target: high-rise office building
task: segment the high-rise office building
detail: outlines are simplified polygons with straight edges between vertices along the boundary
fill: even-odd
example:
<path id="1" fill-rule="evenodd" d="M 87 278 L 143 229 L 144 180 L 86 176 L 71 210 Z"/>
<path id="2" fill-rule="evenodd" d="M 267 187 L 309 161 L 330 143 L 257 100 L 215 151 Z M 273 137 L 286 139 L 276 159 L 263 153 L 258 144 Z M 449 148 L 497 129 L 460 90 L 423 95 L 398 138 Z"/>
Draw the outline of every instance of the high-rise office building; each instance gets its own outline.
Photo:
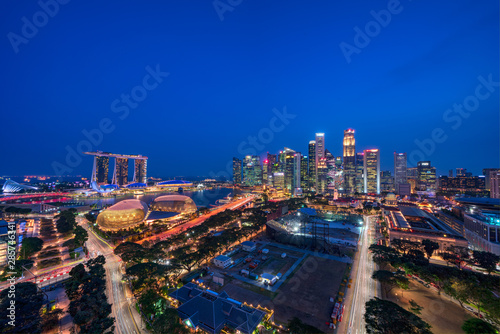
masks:
<path id="1" fill-rule="evenodd" d="M 260 161 L 260 157 L 255 155 L 253 156 L 252 157 L 252 162 L 254 173 L 254 184 L 252 185 L 261 185 L 262 183 L 262 167 Z"/>
<path id="2" fill-rule="evenodd" d="M 413 194 L 417 189 L 418 191 L 418 171 L 417 167 L 408 167 L 407 170 L 407 180 L 410 185 L 411 191 Z"/>
<path id="3" fill-rule="evenodd" d="M 302 156 L 301 159 L 300 171 L 301 177 L 301 183 L 300 187 L 304 190 L 308 188 L 308 156 Z"/>
<path id="4" fill-rule="evenodd" d="M 344 131 L 343 148 L 343 161 L 344 187 L 346 195 L 352 195 L 355 191 L 356 163 L 355 148 L 355 140 L 354 135 L 355 131 L 352 129 L 348 129 Z"/>
<path id="5" fill-rule="evenodd" d="M 320 159 L 317 168 L 317 184 L 316 191 L 318 194 L 322 194 L 326 193 L 328 184 L 328 168 L 326 162 L 326 158 L 324 157 Z"/>
<path id="6" fill-rule="evenodd" d="M 233 157 L 233 181 L 235 185 L 240 185 L 242 181 L 242 161 L 239 159 L 235 157 Z"/>
<path id="7" fill-rule="evenodd" d="M 453 177 L 453 171 L 451 168 L 449 171 L 449 177 Z"/>
<path id="8" fill-rule="evenodd" d="M 336 171 L 337 173 L 336 159 L 331 152 L 327 149 L 325 149 L 325 157 L 324 157 L 326 165 L 327 180 L 327 184 L 326 188 L 329 192 L 333 193 L 333 192 L 336 188 Z"/>
<path id="9" fill-rule="evenodd" d="M 493 170 L 489 171 L 490 195 L 490 198 L 500 198 L 500 170 L 496 169 L 498 170 Z"/>
<path id="10" fill-rule="evenodd" d="M 268 169 L 268 175 L 272 177 L 272 173 L 276 171 L 273 169 L 277 168 L 277 156 L 274 154 L 267 153 Z"/>
<path id="11" fill-rule="evenodd" d="M 380 151 L 377 149 L 369 149 L 364 151 L 364 193 L 373 193 L 380 194 Z"/>
<path id="12" fill-rule="evenodd" d="M 321 159 L 324 158 L 325 152 L 325 138 L 324 133 L 316 133 L 315 143 L 316 141 L 315 150 L 315 157 L 316 175 L 318 172 L 318 165 Z M 318 176 L 316 176 L 316 189 L 318 186 Z"/>
<path id="13" fill-rule="evenodd" d="M 269 171 L 269 162 L 266 158 L 263 162 L 262 169 L 262 183 L 263 185 L 267 185 L 269 180 L 268 181 Z"/>
<path id="14" fill-rule="evenodd" d="M 244 157 L 242 169 L 243 175 L 242 183 L 246 186 L 253 186 L 255 177 L 254 176 L 254 170 L 252 160 L 252 156 L 248 155 Z"/>
<path id="15" fill-rule="evenodd" d="M 364 154 L 363 152 L 360 152 L 356 153 L 356 177 L 355 181 L 356 187 L 356 192 L 361 193 L 365 192 L 364 191 Z"/>
<path id="16" fill-rule="evenodd" d="M 294 171 L 295 151 L 286 147 L 284 148 L 285 164 L 284 172 L 285 178 L 285 189 L 287 193 L 292 194 L 293 190 L 293 181 Z"/>
<path id="17" fill-rule="evenodd" d="M 316 161 L 315 163 L 316 155 L 316 143 L 315 141 L 311 141 L 309 142 L 308 151 L 308 187 L 311 188 L 315 187 L 316 173 Z"/>
<path id="18" fill-rule="evenodd" d="M 394 192 L 394 179 L 392 176 L 390 171 L 381 171 L 380 180 L 381 178 L 381 187 L 380 187 L 382 192 Z"/>
<path id="19" fill-rule="evenodd" d="M 147 160 L 145 159 L 134 159 L 134 182 L 137 182 L 146 184 L 147 182 Z"/>
<path id="20" fill-rule="evenodd" d="M 300 152 L 298 152 L 294 154 L 293 167 L 293 171 L 292 190 L 292 194 L 295 196 L 300 195 L 302 194 L 301 183 L 301 168 L 302 156 Z"/>
<path id="21" fill-rule="evenodd" d="M 113 179 L 113 184 L 120 185 L 126 185 L 128 182 L 128 159 L 126 158 L 115 158 L 115 165 Z"/>
<path id="22" fill-rule="evenodd" d="M 468 171 L 464 168 L 456 168 L 456 176 L 459 177 L 465 177 L 467 172 Z"/>
<path id="23" fill-rule="evenodd" d="M 490 174 L 490 172 L 499 172 L 500 170 L 499 168 L 486 168 L 482 170 L 482 175 L 484 175 L 485 179 L 485 188 L 486 190 L 490 190 L 491 188 L 491 176 L 489 175 L 493 175 L 495 174 Z"/>
<path id="24" fill-rule="evenodd" d="M 394 152 L 394 187 L 395 191 L 399 194 L 400 193 L 399 189 L 399 185 L 403 184 L 405 189 L 406 189 L 406 185 L 408 184 L 407 171 L 407 154 L 405 153 L 398 153 Z"/>
<path id="25" fill-rule="evenodd" d="M 406 153 L 398 153 L 394 152 L 394 183 L 396 184 L 407 183 L 407 157 Z"/>
<path id="26" fill-rule="evenodd" d="M 96 174 L 97 182 L 97 183 L 102 184 L 107 184 L 108 182 L 109 166 L 109 157 L 107 156 L 95 156 L 95 162 L 97 170 Z"/>
<path id="27" fill-rule="evenodd" d="M 435 167 L 432 167 L 430 161 L 421 161 L 417 163 L 418 180 L 417 185 L 418 190 L 423 191 L 436 191 L 436 171 Z"/>
<path id="28" fill-rule="evenodd" d="M 285 169 L 285 162 L 286 152 L 284 151 L 280 151 L 278 154 L 278 162 L 277 160 L 278 166 L 278 171 L 284 173 Z"/>
<path id="29" fill-rule="evenodd" d="M 282 172 L 277 172 L 273 173 L 273 187 L 283 189 L 285 188 L 285 180 L 284 173 Z"/>

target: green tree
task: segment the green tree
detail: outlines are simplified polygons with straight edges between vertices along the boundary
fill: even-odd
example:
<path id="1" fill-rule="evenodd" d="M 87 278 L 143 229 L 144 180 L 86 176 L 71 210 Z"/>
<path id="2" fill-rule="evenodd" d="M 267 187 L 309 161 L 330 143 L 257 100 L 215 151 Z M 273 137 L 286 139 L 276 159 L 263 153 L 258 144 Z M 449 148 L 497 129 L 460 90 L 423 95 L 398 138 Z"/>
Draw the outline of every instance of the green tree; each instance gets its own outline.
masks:
<path id="1" fill-rule="evenodd" d="M 44 315 L 43 316 L 42 324 L 42 328 L 44 332 L 52 330 L 58 325 L 60 317 L 64 313 L 62 309 L 57 308 L 53 310 L 48 312 Z"/>
<path id="2" fill-rule="evenodd" d="M 39 251 L 43 248 L 44 243 L 42 239 L 35 237 L 28 237 L 23 239 L 22 246 L 20 251 L 20 255 L 22 259 L 27 259 L 33 255 L 35 253 Z"/>
<path id="3" fill-rule="evenodd" d="M 88 239 L 88 233 L 85 229 L 80 226 L 76 226 L 73 231 L 74 235 L 75 235 L 74 240 L 75 245 L 79 247 L 83 246 Z"/>
<path id="4" fill-rule="evenodd" d="M 424 308 L 422 307 L 416 303 L 412 298 L 409 302 L 410 304 L 409 310 L 414 313 L 418 315 L 419 314 L 421 314 L 421 310 Z"/>
<path id="5" fill-rule="evenodd" d="M 14 299 L 9 297 L 10 289 L 4 289 L 0 294 L 0 326 L 2 333 L 40 333 L 42 328 L 42 320 L 40 310 L 43 304 L 44 297 L 35 284 L 28 282 L 23 282 L 15 285 L 16 289 Z M 11 300 L 15 300 L 15 326 L 8 325 L 11 320 L 7 317 L 10 313 L 9 307 Z"/>
<path id="6" fill-rule="evenodd" d="M 96 221 L 97 217 L 94 215 L 90 213 L 86 213 L 84 216 L 86 220 L 87 219 L 91 224 L 94 224 Z"/>
<path id="7" fill-rule="evenodd" d="M 422 245 L 418 242 L 401 239 L 392 239 L 391 244 L 394 248 L 403 253 L 406 254 L 411 250 L 420 250 Z"/>
<path id="8" fill-rule="evenodd" d="M 71 277 L 66 284 L 66 293 L 70 301 L 68 310 L 72 317 L 78 333 L 112 333 L 114 330 L 114 318 L 110 317 L 111 311 L 111 304 L 109 304 L 105 293 L 106 289 L 104 264 L 106 259 L 102 255 L 87 261 L 87 271 L 81 263 L 74 267 L 70 272 Z"/>
<path id="9" fill-rule="evenodd" d="M 487 322 L 481 319 L 476 318 L 473 318 L 466 320 L 462 326 L 462 330 L 467 334 L 497 334 L 498 332 L 495 327 L 490 324 Z"/>
<path id="10" fill-rule="evenodd" d="M 421 318 L 390 301 L 375 298 L 370 300 L 366 303 L 364 319 L 365 317 L 366 329 L 368 334 L 376 333 L 397 334 L 401 333 L 416 334 L 433 334 L 430 330 L 431 326 L 422 320 Z"/>
<path id="11" fill-rule="evenodd" d="M 143 293 L 138 300 L 142 311 L 145 316 L 150 320 L 152 315 L 153 319 L 157 314 L 161 313 L 165 310 L 166 306 L 166 300 L 162 297 L 155 291 L 151 289 L 149 289 Z"/>
<path id="12" fill-rule="evenodd" d="M 446 251 L 441 256 L 446 262 L 455 264 L 460 271 L 465 265 L 469 259 L 470 257 L 469 251 L 466 247 L 458 246 L 451 246 L 446 249 Z"/>
<path id="13" fill-rule="evenodd" d="M 163 334 L 167 333 L 172 334 L 187 334 L 191 332 L 184 326 L 180 323 L 177 311 L 176 309 L 168 308 L 164 310 L 164 312 L 156 317 L 152 323 L 152 327 L 153 333 L 158 334 Z"/>
<path id="14" fill-rule="evenodd" d="M 479 266 L 483 268 L 487 271 L 489 275 L 496 269 L 496 265 L 500 260 L 500 256 L 494 254 L 490 252 L 484 251 L 475 251 L 477 250 L 473 251 L 473 258 L 475 262 L 479 264 Z"/>
<path id="15" fill-rule="evenodd" d="M 69 232 L 72 231 L 76 224 L 74 209 L 69 209 L 63 211 L 56 216 L 55 217 L 59 219 L 56 222 L 56 227 L 58 232 L 64 234 Z"/>
<path id="16" fill-rule="evenodd" d="M 424 239 L 421 243 L 424 250 L 426 254 L 428 259 L 433 256 L 434 251 L 439 249 L 439 244 L 436 242 L 432 241 L 428 239 Z"/>
<path id="17" fill-rule="evenodd" d="M 378 270 L 373 273 L 372 278 L 380 282 L 383 288 L 386 295 L 387 296 L 390 291 L 396 286 L 394 279 L 393 281 L 394 275 L 391 271 L 385 270 Z"/>
<path id="18" fill-rule="evenodd" d="M 374 262 L 380 265 L 387 265 L 387 264 L 398 260 L 400 255 L 399 254 L 394 248 L 386 246 L 374 244 L 369 247 L 369 250 L 373 253 L 373 258 Z"/>

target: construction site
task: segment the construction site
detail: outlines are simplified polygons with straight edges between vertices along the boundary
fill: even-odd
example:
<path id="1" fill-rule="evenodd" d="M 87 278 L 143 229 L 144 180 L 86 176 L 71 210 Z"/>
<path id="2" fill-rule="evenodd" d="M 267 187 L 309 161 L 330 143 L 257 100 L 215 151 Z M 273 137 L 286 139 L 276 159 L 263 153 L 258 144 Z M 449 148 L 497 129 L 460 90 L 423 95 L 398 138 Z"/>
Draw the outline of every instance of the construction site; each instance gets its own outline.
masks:
<path id="1" fill-rule="evenodd" d="M 355 215 L 333 215 L 330 213 L 307 209 L 291 213 L 278 219 L 267 222 L 266 231 L 267 237 L 274 240 L 279 243 L 292 245 L 303 249 L 307 249 L 328 254 L 343 256 L 351 255 L 357 246 L 358 240 L 362 225 L 362 219 Z"/>

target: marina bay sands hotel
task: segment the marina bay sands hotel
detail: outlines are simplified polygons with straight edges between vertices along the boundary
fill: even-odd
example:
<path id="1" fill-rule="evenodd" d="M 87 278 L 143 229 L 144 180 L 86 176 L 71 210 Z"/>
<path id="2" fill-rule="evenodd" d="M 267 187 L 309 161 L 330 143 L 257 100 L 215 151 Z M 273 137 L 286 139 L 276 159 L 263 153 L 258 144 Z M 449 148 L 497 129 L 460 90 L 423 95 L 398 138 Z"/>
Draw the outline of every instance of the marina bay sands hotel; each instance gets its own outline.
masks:
<path id="1" fill-rule="evenodd" d="M 147 157 L 140 155 L 132 155 L 116 154 L 98 151 L 96 152 L 84 152 L 84 154 L 95 156 L 94 157 L 93 169 L 91 181 L 95 181 L 99 184 L 107 184 L 108 180 L 109 166 L 110 158 L 114 158 L 114 169 L 111 184 L 119 185 L 120 186 L 128 184 L 128 174 L 129 160 L 134 159 L 134 166 L 133 183 L 137 182 L 147 184 Z"/>

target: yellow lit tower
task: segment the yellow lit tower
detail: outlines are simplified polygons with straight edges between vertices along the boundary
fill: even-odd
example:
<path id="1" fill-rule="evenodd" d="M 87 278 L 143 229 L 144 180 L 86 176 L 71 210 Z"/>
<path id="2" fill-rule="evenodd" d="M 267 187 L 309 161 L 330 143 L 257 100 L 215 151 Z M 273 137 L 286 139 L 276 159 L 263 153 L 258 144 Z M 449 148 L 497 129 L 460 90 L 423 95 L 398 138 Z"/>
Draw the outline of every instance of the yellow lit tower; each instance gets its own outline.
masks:
<path id="1" fill-rule="evenodd" d="M 352 129 L 348 129 L 344 131 L 343 148 L 344 177 L 344 185 L 345 191 L 347 195 L 351 195 L 355 193 L 355 189 L 356 167 L 355 142 L 354 133 L 356 132 Z"/>

